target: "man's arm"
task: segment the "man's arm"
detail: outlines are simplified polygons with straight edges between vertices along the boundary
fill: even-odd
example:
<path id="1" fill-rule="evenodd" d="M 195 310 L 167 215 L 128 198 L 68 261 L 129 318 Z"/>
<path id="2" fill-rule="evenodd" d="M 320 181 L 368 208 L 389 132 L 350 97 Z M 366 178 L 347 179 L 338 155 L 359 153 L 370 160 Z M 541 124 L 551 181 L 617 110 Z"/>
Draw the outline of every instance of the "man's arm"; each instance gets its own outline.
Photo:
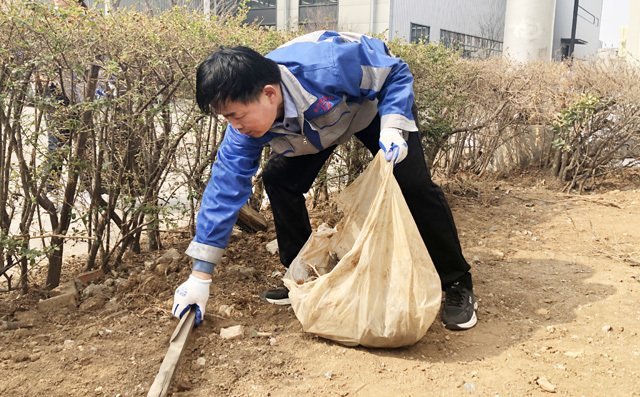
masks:
<path id="1" fill-rule="evenodd" d="M 188 279 L 175 290 L 172 311 L 173 315 L 180 319 L 190 307 L 195 306 L 196 314 L 196 326 L 203 320 L 208 299 L 212 275 L 215 265 L 221 258 L 238 215 L 239 210 L 247 201 L 251 192 L 252 184 L 251 180 L 258 167 L 263 144 L 269 138 L 253 139 L 242 135 L 229 125 L 218 152 L 218 157 L 213 166 L 211 176 L 203 196 L 199 213 L 197 218 L 196 235 L 186 252 L 193 258 L 192 272 Z"/>
<path id="2" fill-rule="evenodd" d="M 261 152 L 266 139 L 254 139 L 241 134 L 229 125 L 219 149 L 217 159 L 212 168 L 211 176 L 203 195 L 196 225 L 196 235 L 185 253 L 195 259 L 211 263 L 218 263 L 223 254 L 240 209 L 247 201 L 251 193 L 252 185 L 252 178 L 258 169 Z"/>

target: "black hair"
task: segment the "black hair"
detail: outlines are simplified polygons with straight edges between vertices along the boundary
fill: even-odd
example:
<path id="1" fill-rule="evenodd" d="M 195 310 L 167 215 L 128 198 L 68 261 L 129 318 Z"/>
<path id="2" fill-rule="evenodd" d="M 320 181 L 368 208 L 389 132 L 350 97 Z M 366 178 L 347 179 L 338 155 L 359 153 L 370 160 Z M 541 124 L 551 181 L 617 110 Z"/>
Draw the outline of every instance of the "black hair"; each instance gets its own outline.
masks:
<path id="1" fill-rule="evenodd" d="M 257 98 L 265 85 L 280 83 L 281 79 L 278 64 L 247 47 L 237 46 L 235 47 L 222 47 L 204 60 L 197 68 L 196 81 L 196 98 L 199 108 L 204 112 L 210 111 L 210 107 L 216 108 L 230 101 L 247 103 Z"/>

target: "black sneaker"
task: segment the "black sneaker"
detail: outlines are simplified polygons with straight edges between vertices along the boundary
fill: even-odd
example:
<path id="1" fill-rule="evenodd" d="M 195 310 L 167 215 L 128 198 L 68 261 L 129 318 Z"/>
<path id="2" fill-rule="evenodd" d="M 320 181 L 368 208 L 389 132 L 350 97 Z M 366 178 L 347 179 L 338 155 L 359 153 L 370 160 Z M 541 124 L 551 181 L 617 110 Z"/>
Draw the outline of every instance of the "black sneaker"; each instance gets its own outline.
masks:
<path id="1" fill-rule="evenodd" d="M 279 305 L 290 305 L 290 301 L 289 299 L 288 292 L 289 292 L 287 288 L 282 287 L 279 288 L 268 290 L 263 293 L 263 297 L 265 298 L 268 303 Z"/>
<path id="2" fill-rule="evenodd" d="M 477 322 L 476 310 L 478 305 L 476 301 L 472 290 L 463 285 L 458 281 L 445 288 L 445 300 L 441 315 L 442 322 L 445 328 L 451 330 L 464 330 L 469 329 L 475 326 Z"/>

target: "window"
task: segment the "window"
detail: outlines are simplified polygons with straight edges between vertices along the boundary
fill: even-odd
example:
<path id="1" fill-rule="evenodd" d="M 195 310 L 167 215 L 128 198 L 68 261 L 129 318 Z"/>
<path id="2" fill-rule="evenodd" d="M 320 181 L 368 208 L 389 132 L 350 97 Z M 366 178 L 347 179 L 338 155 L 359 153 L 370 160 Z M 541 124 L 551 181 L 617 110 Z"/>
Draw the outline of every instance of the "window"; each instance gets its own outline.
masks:
<path id="1" fill-rule="evenodd" d="M 304 29 L 309 31 L 323 29 L 334 29 L 337 27 L 338 13 L 338 0 L 299 0 L 299 18 L 300 24 Z"/>
<path id="2" fill-rule="evenodd" d="M 307 6 L 321 6 L 332 5 L 336 5 L 338 4 L 338 0 L 300 0 L 299 3 L 300 7 Z"/>
<path id="3" fill-rule="evenodd" d="M 247 6 L 252 10 L 265 9 L 276 8 L 277 0 L 250 0 L 247 2 Z"/>
<path id="4" fill-rule="evenodd" d="M 428 43 L 429 41 L 430 27 L 428 26 L 412 23 L 410 25 L 410 42 L 415 43 Z"/>
<path id="5" fill-rule="evenodd" d="M 446 47 L 462 51 L 462 56 L 470 58 L 486 58 L 499 55 L 502 53 L 502 42 L 494 40 L 471 35 L 444 30 L 440 30 L 440 42 Z"/>
<path id="6" fill-rule="evenodd" d="M 249 9 L 247 15 L 246 22 L 251 23 L 257 23 L 263 26 L 276 26 L 276 12 L 277 0 L 250 0 L 246 2 Z"/>

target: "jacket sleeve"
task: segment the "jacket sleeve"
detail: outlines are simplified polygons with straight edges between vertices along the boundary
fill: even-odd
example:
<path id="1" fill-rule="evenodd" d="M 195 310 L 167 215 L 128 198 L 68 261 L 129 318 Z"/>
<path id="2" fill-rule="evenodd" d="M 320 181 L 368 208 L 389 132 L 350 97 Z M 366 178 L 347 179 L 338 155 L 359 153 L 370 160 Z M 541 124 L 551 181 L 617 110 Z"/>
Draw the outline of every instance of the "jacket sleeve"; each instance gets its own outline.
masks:
<path id="1" fill-rule="evenodd" d="M 335 52 L 335 63 L 338 69 L 337 76 L 342 78 L 342 87 L 346 87 L 351 95 L 357 94 L 370 100 L 378 99 L 378 110 L 381 117 L 381 128 L 392 127 L 407 131 L 418 131 L 412 112 L 412 107 L 414 102 L 413 77 L 408 66 L 402 59 L 392 56 L 385 44 L 381 40 L 363 35 L 357 40 L 338 45 Z M 354 61 L 359 64 L 354 66 Z"/>
<path id="2" fill-rule="evenodd" d="M 193 258 L 212 263 L 219 263 L 229 239 L 233 227 L 237 219 L 240 208 L 247 202 L 252 190 L 252 178 L 258 169 L 260 157 L 264 143 L 262 139 L 254 139 L 241 134 L 229 125 L 218 151 L 218 156 L 212 167 L 211 176 L 204 192 L 196 223 L 196 234 L 189 246 L 186 253 Z"/>

